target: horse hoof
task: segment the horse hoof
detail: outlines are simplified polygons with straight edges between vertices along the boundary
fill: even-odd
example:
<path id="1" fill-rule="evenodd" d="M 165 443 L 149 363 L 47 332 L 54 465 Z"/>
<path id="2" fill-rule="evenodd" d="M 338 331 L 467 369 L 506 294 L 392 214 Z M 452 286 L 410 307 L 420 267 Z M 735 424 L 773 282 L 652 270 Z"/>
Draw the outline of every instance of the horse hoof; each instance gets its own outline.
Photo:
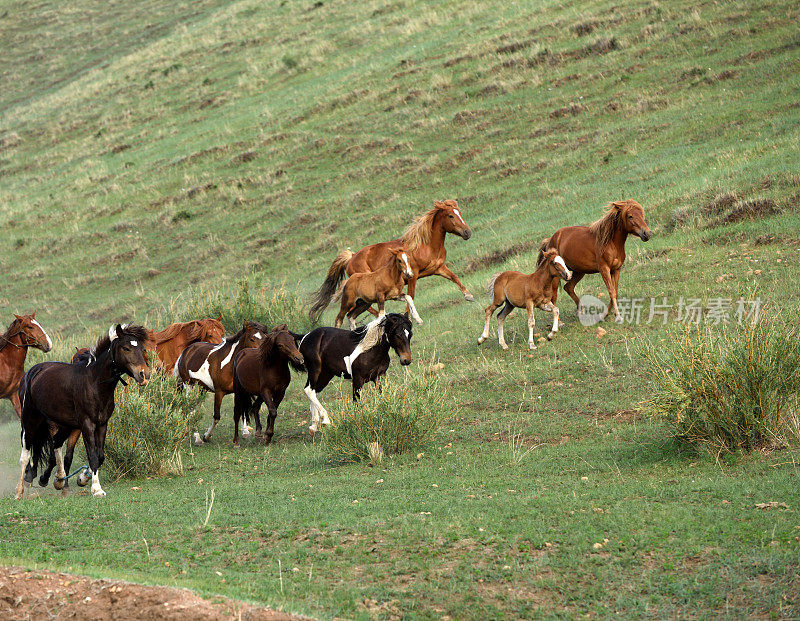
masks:
<path id="1" fill-rule="evenodd" d="M 478 345 L 481 345 L 486 339 L 482 337 L 479 337 L 477 341 Z"/>
<path id="2" fill-rule="evenodd" d="M 617 316 L 614 321 L 615 321 L 616 324 L 620 324 L 624 323 L 624 320 L 622 316 Z"/>
<path id="3" fill-rule="evenodd" d="M 509 349 L 509 347 L 507 345 L 503 344 L 501 344 L 501 347 L 504 351 Z"/>
<path id="4" fill-rule="evenodd" d="M 236 449 L 240 449 L 241 447 L 239 442 L 234 442 L 233 444 L 233 448 Z"/>
<path id="5" fill-rule="evenodd" d="M 423 325 L 423 321 L 420 317 L 420 319 L 417 319 L 416 321 L 418 325 Z"/>
<path id="6" fill-rule="evenodd" d="M 93 497 L 98 498 L 103 498 L 106 496 L 106 492 L 101 489 L 97 489 L 99 490 L 94 490 L 91 492 Z"/>
<path id="7" fill-rule="evenodd" d="M 211 436 L 209 435 L 203 435 L 202 437 L 202 441 L 205 443 L 207 443 L 211 441 Z"/>
<path id="8" fill-rule="evenodd" d="M 314 426 L 309 426 L 309 431 L 312 436 L 314 436 L 318 431 L 318 427 Z"/>
<path id="9" fill-rule="evenodd" d="M 554 333 L 550 332 L 546 337 L 548 341 L 551 341 L 554 335 Z"/>
<path id="10" fill-rule="evenodd" d="M 469 302 L 475 302 L 475 298 L 470 294 L 468 293 L 464 295 L 464 299 Z"/>
<path id="11" fill-rule="evenodd" d="M 38 485 L 43 488 L 47 486 L 49 482 L 49 478 L 40 477 L 38 481 Z"/>
<path id="12" fill-rule="evenodd" d="M 257 430 L 254 437 L 257 439 L 262 439 L 264 436 L 262 430 Z"/>
<path id="13" fill-rule="evenodd" d="M 202 446 L 204 443 L 199 433 L 196 431 L 193 435 L 193 442 L 195 446 Z"/>
<path id="14" fill-rule="evenodd" d="M 268 435 L 264 437 L 264 442 L 265 446 L 269 445 L 270 444 L 272 440 L 272 436 L 270 435 Z"/>
<path id="15" fill-rule="evenodd" d="M 529 350 L 536 350 L 537 348 L 537 346 L 536 345 L 531 343 L 530 345 L 529 343 Z"/>
<path id="16" fill-rule="evenodd" d="M 82 474 L 79 474 L 76 481 L 78 486 L 83 487 L 84 487 L 89 483 L 89 479 L 87 478 L 83 478 Z"/>
<path id="17" fill-rule="evenodd" d="M 65 480 L 63 479 L 56 478 L 54 481 L 54 488 L 57 490 L 61 490 L 64 488 L 65 484 Z"/>

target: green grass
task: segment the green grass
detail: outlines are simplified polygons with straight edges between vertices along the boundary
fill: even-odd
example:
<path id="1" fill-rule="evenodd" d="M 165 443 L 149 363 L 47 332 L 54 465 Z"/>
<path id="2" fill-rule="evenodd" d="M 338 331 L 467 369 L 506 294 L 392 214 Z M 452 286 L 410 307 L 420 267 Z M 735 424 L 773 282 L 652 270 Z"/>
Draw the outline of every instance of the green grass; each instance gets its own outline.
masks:
<path id="1" fill-rule="evenodd" d="M 29 363 L 68 356 L 73 346 L 89 344 L 113 322 L 132 319 L 159 327 L 164 318 L 215 302 L 214 293 L 249 278 L 260 297 L 280 289 L 304 299 L 319 285 L 337 249 L 391 238 L 435 199 L 457 198 L 474 233 L 471 240 L 448 239 L 448 262 L 479 300 L 466 304 L 451 283 L 432 278 L 421 281 L 416 300 L 425 325 L 413 329 L 415 358 L 442 361 L 453 406 L 432 450 L 391 460 L 382 469 L 332 465 L 306 435 L 309 411 L 296 376 L 278 416 L 274 446 L 231 449 L 231 400 L 214 444 L 184 451 L 185 477 L 103 481 L 109 496 L 101 503 L 80 494 L 63 500 L 52 492 L 20 504 L 8 498 L 18 469 L 17 426 L 4 402 L 0 559 L 97 575 L 185 586 L 329 618 L 381 616 L 476 618 L 595 614 L 602 617 L 800 615 L 796 449 L 714 459 L 680 452 L 662 423 L 629 413 L 650 394 L 644 349 L 670 338 L 661 324 L 609 326 L 602 339 L 577 323 L 575 311 L 562 293 L 563 331 L 529 357 L 524 319 L 518 311 L 507 320 L 508 353 L 491 340 L 478 349 L 488 276 L 501 269 L 533 270 L 536 242 L 560 225 L 591 222 L 609 201 L 631 196 L 643 204 L 655 238 L 647 244 L 631 239 L 620 291 L 627 297 L 761 297 L 777 307 L 800 308 L 800 215 L 799 8 L 792 2 L 593 1 L 522 3 L 384 1 L 267 3 L 245 0 L 234 2 L 114 3 L 111 11 L 85 1 L 71 5 L 0 2 L 0 48 L 5 52 L 0 97 L 0 310 L 36 314 L 55 339 L 54 354 L 30 353 Z M 775 201 L 780 214 L 721 226 L 702 209 L 722 192 Z M 518 434 L 534 449 L 515 466 L 507 438 Z M 349 391 L 333 386 L 322 397 L 331 410 Z M 605 291 L 596 275 L 579 283 L 580 294 Z M 675 210 L 687 210 L 687 225 L 670 227 Z M 206 528 L 206 496 L 213 488 L 216 499 Z M 768 501 L 787 502 L 789 509 L 756 510 Z M 393 363 L 389 374 L 420 373 Z"/>

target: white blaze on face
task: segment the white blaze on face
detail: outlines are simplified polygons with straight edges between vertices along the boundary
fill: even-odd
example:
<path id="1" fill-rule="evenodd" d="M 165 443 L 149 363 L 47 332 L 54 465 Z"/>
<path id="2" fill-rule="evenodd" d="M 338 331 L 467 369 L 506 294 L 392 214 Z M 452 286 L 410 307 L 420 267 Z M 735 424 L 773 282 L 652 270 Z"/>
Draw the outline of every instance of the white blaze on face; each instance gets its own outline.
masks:
<path id="1" fill-rule="evenodd" d="M 406 338 L 409 338 L 409 331 L 406 329 L 404 329 L 404 331 Z"/>
<path id="2" fill-rule="evenodd" d="M 405 264 L 406 271 L 406 275 L 410 277 L 413 277 L 413 272 L 411 269 L 408 259 L 407 255 L 404 251 L 401 255 L 402 260 Z"/>
<path id="3" fill-rule="evenodd" d="M 262 338 L 262 336 L 260 332 L 258 332 L 254 334 L 254 338 L 261 340 Z"/>
<path id="4" fill-rule="evenodd" d="M 568 280 L 572 278 L 572 274 L 570 270 L 567 268 L 563 259 L 561 256 L 556 256 L 553 262 L 561 266 L 564 270 L 567 276 Z"/>
<path id="5" fill-rule="evenodd" d="M 138 341 L 135 340 L 131 340 L 131 346 L 135 346 L 134 347 L 138 346 Z"/>
<path id="6" fill-rule="evenodd" d="M 457 209 L 453 209 L 454 214 L 458 217 L 464 225 L 467 226 L 461 215 L 459 210 Z"/>
<path id="7" fill-rule="evenodd" d="M 50 348 L 52 348 L 52 342 L 50 337 L 49 336 L 39 323 L 35 319 L 31 319 L 32 323 L 40 328 L 46 339 L 47 343 Z"/>

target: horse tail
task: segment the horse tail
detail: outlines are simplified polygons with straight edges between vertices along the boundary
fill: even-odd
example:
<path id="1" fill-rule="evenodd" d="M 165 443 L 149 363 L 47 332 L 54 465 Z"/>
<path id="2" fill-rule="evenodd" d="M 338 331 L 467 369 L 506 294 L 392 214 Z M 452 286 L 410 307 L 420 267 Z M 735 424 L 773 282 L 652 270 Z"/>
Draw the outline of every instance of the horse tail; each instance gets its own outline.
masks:
<path id="1" fill-rule="evenodd" d="M 488 282 L 487 293 L 491 299 L 494 295 L 494 288 L 496 281 L 501 274 L 502 273 L 498 272 L 493 275 Z"/>
<path id="2" fill-rule="evenodd" d="M 551 238 L 548 237 L 543 239 L 540 244 L 537 262 L 537 266 L 541 265 L 544 258 L 544 251 L 546 250 Z"/>
<path id="3" fill-rule="evenodd" d="M 31 398 L 31 384 L 34 378 L 42 371 L 43 367 L 35 364 L 23 377 L 20 383 L 19 389 L 19 393 L 22 410 L 21 415 L 22 421 L 22 429 L 21 440 L 24 448 L 25 439 L 29 441 L 31 446 L 31 456 L 32 464 L 36 467 L 50 461 L 53 455 L 53 443 L 49 431 L 49 426 L 46 420 L 42 420 L 40 424 L 36 425 L 32 437 L 25 437 L 25 418 L 27 410 L 24 406 L 26 402 L 30 402 Z"/>
<path id="4" fill-rule="evenodd" d="M 335 258 L 328 271 L 327 276 L 321 287 L 316 291 L 312 298 L 312 305 L 308 316 L 316 323 L 336 292 L 345 276 L 347 266 L 354 254 L 349 248 L 340 252 Z"/>

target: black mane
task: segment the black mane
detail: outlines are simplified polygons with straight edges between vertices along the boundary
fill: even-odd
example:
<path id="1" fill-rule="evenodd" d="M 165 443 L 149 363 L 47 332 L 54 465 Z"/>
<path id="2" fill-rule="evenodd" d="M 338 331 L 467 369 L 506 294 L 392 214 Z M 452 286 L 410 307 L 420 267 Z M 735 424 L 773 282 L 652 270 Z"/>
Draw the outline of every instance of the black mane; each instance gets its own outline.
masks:
<path id="1" fill-rule="evenodd" d="M 86 354 L 81 354 L 78 361 L 85 361 L 87 356 L 94 358 L 99 357 L 108 351 L 111 347 L 113 342 L 108 335 L 103 335 L 98 340 L 95 346 Z M 133 340 L 137 340 L 144 344 L 147 338 L 147 331 L 143 326 L 137 325 L 124 325 L 122 328 L 123 336 L 126 336 Z"/>

